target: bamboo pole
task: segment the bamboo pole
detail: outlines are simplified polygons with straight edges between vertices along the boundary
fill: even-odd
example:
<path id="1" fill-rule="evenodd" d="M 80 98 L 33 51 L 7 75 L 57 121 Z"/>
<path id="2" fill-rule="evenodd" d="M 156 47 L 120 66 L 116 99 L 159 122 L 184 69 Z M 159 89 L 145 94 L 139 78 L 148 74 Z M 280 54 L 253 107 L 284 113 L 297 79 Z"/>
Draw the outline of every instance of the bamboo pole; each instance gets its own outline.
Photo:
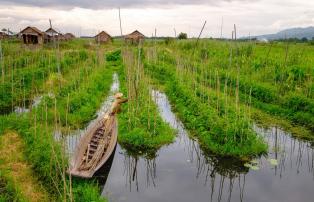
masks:
<path id="1" fill-rule="evenodd" d="M 2 72 L 2 83 L 4 83 L 5 72 L 4 61 L 3 57 L 2 44 L 1 39 L 0 41 L 0 64 Z"/>

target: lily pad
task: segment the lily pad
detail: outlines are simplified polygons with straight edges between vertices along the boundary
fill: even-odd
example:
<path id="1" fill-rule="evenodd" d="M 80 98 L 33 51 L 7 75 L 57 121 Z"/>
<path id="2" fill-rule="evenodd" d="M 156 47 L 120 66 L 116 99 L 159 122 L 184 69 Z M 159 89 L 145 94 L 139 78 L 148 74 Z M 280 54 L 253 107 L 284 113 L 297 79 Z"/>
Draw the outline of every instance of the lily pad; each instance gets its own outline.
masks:
<path id="1" fill-rule="evenodd" d="M 253 165 L 249 163 L 245 163 L 244 166 L 249 168 L 253 170 L 259 170 L 259 167 L 257 165 Z"/>
<path id="2" fill-rule="evenodd" d="M 254 159 L 250 161 L 252 165 L 253 164 L 258 164 L 258 160 L 256 159 Z"/>
<path id="3" fill-rule="evenodd" d="M 269 163 L 274 166 L 277 166 L 278 165 L 278 161 L 275 159 L 268 159 Z"/>
<path id="4" fill-rule="evenodd" d="M 259 170 L 259 167 L 257 166 L 251 166 L 251 169 L 254 170 Z"/>

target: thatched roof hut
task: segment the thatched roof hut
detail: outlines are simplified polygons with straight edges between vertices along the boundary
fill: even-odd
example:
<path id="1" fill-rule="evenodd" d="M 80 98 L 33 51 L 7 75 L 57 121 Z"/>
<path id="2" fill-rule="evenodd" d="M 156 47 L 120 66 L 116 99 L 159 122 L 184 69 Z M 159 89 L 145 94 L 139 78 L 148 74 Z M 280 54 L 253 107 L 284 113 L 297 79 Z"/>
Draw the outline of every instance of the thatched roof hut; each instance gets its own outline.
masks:
<path id="1" fill-rule="evenodd" d="M 104 31 L 102 31 L 96 35 L 95 38 L 96 43 L 107 43 L 112 41 L 112 37 L 106 32 Z"/>
<path id="2" fill-rule="evenodd" d="M 28 26 L 19 33 L 24 44 L 43 44 L 45 35 L 46 34 L 35 27 Z"/>
<path id="3" fill-rule="evenodd" d="M 64 34 L 65 41 L 66 40 L 70 40 L 75 38 L 75 35 L 71 33 L 68 33 Z"/>
<path id="4" fill-rule="evenodd" d="M 124 38 L 126 42 L 129 42 L 133 44 L 134 43 L 138 43 L 144 41 L 145 37 L 144 35 L 137 30 L 135 30 L 135 31 L 125 36 Z"/>

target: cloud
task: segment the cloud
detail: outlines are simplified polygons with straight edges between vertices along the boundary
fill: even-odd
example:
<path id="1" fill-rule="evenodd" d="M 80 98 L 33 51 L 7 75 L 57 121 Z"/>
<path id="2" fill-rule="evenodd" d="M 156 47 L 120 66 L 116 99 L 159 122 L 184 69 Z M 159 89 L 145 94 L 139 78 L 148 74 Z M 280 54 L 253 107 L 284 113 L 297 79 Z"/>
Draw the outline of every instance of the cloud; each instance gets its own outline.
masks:
<path id="1" fill-rule="evenodd" d="M 161 7 L 170 7 L 178 5 L 217 5 L 222 2 L 230 2 L 234 1 L 251 2 L 258 0 L 38 0 L 0 0 L 0 2 L 4 3 L 8 5 L 24 5 L 29 6 L 50 7 L 62 9 L 67 9 L 76 7 L 83 8 L 97 9 L 97 10 L 105 8 L 115 8 L 119 7 L 124 8 L 135 8 L 156 7 L 154 6 Z"/>
<path id="2" fill-rule="evenodd" d="M 118 1 L 125 6 L 121 10 L 123 34 L 129 33 L 137 29 L 147 36 L 151 36 L 156 27 L 158 36 L 174 36 L 174 27 L 177 32 L 185 32 L 190 36 L 198 36 L 204 20 L 208 20 L 202 36 L 205 37 L 220 37 L 221 20 L 223 16 L 223 37 L 231 37 L 231 32 L 233 28 L 233 23 L 237 25 L 238 36 L 257 35 L 277 32 L 285 28 L 313 26 L 314 22 L 314 1 L 310 2 L 307 0 L 285 0 L 285 4 L 282 4 L 282 0 L 256 0 L 250 1 L 246 0 L 236 1 L 210 0 L 206 1 L 202 0 L 191 1 L 193 5 L 189 5 L 189 1 L 169 0 L 167 5 L 165 0 L 147 1 L 141 0 L 125 1 Z M 11 0 L 12 5 L 0 3 L 0 28 L 9 28 L 14 31 L 18 31 L 30 25 L 35 26 L 43 30 L 47 29 L 49 25 L 48 19 L 52 19 L 53 25 L 63 32 L 73 32 L 77 35 L 88 35 L 93 36 L 99 31 L 104 30 L 113 35 L 120 35 L 120 30 L 118 12 L 117 7 L 109 8 L 101 8 L 101 6 L 110 6 L 114 5 L 115 1 L 111 0 L 101 3 L 94 0 L 90 0 L 89 6 L 95 2 L 94 8 L 83 8 L 86 2 L 70 0 L 65 2 L 62 8 L 56 8 L 51 0 L 34 1 L 28 0 L 23 1 Z M 35 5 L 22 5 L 23 2 L 33 3 Z M 165 3 L 165 5 L 153 6 L 151 5 Z M 141 7 L 136 7 L 141 3 L 145 4 Z M 176 2 L 181 4 L 173 6 Z M 72 1 L 75 6 L 70 5 Z M 65 9 L 66 4 L 69 8 Z M 62 1 L 56 0 L 57 3 Z M 46 6 L 38 6 L 42 4 Z"/>

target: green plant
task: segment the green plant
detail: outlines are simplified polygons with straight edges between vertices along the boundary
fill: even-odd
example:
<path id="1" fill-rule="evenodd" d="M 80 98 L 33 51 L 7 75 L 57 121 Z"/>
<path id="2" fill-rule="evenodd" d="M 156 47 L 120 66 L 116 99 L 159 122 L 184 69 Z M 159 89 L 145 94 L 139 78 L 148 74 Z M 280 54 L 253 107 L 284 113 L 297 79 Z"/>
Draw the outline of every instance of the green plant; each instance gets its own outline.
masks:
<path id="1" fill-rule="evenodd" d="M 187 39 L 187 34 L 182 32 L 180 34 L 179 32 L 178 39 L 182 40 L 183 39 Z"/>

